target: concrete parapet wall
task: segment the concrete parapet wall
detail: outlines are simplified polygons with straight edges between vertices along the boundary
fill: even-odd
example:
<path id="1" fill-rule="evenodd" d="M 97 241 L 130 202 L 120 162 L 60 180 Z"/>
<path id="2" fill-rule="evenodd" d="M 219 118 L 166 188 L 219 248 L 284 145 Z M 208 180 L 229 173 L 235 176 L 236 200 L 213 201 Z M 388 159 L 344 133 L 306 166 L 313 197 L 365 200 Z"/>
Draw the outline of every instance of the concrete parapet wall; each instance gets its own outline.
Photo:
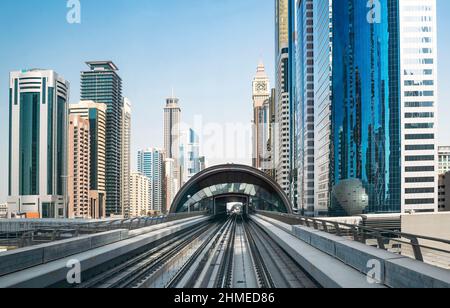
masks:
<path id="1" fill-rule="evenodd" d="M 64 257 L 63 248 L 68 243 L 61 243 L 48 247 L 33 247 L 18 251 L 13 251 L 4 255 L 0 253 L 0 288 L 45 288 L 66 280 L 69 269 L 67 266 L 69 260 L 77 260 L 80 264 L 82 272 L 82 278 L 84 272 L 102 265 L 117 258 L 122 257 L 150 244 L 158 241 L 178 232 L 188 229 L 208 220 L 208 216 L 203 218 L 191 219 L 163 224 L 156 226 L 153 231 L 138 235 L 130 235 L 128 230 L 116 230 L 117 234 L 107 233 L 103 233 L 101 238 L 91 239 L 91 248 L 86 250 L 85 242 L 82 242 L 82 249 L 77 253 L 73 255 L 72 243 L 67 247 L 72 250 L 71 254 Z M 45 263 L 45 249 L 47 249 L 47 256 L 52 256 L 53 261 Z M 17 262 L 17 258 L 23 260 L 22 262 Z M 14 271 L 7 270 L 14 267 Z M 117 241 L 119 234 L 121 240 Z M 107 244 L 110 240 L 115 242 Z M 7 262 L 5 266 L 3 264 L 6 259 Z M 21 253 L 20 258 L 16 253 Z M 56 258 L 59 252 L 59 258 Z M 20 266 L 16 263 L 23 264 Z M 1 274 L 3 269 L 4 274 Z"/>
<path id="2" fill-rule="evenodd" d="M 278 227 L 279 222 L 258 215 L 251 219 L 267 232 L 271 238 L 277 242 L 309 275 L 324 288 L 383 288 L 383 285 L 369 283 L 365 275 L 353 268 L 345 264 L 341 261 L 299 239 L 287 230 Z"/>
<path id="3" fill-rule="evenodd" d="M 450 271 L 417 261 L 404 256 L 392 253 L 357 242 L 320 231 L 302 226 L 292 226 L 291 234 L 301 241 L 322 252 L 330 256 L 365 275 L 374 273 L 378 274 L 376 278 L 382 284 L 388 287 L 395 288 L 450 288 Z M 258 215 L 259 218 L 277 227 L 281 223 L 273 219 Z M 279 227 L 284 229 L 284 224 Z"/>
<path id="4" fill-rule="evenodd" d="M 119 241 L 128 237 L 128 230 L 116 230 L 108 232 L 93 235 L 83 236 L 76 238 L 49 243 L 15 250 L 2 253 L 0 253 L 0 276 L 16 272 L 31 267 L 57 260 L 95 248 L 110 244 Z"/>

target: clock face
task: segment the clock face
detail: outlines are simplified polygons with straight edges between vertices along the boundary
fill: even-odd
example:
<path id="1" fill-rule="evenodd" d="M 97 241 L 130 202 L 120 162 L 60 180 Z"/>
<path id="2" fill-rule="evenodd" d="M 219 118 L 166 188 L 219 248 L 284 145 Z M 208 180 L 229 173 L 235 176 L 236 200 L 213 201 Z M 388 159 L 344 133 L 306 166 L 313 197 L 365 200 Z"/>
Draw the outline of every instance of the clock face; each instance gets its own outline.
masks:
<path id="1" fill-rule="evenodd" d="M 260 92 L 267 91 L 267 84 L 263 82 L 259 82 L 258 84 L 257 82 L 255 89 L 256 87 L 256 91 Z"/>

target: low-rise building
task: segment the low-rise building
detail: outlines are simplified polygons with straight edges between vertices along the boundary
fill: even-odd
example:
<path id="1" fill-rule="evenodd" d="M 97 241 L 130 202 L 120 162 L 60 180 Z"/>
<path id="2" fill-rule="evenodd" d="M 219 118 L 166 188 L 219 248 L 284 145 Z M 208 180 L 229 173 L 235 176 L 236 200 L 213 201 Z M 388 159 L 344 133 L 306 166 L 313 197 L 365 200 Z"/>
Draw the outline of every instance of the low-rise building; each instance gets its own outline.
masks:
<path id="1" fill-rule="evenodd" d="M 1 218 L 5 218 L 7 217 L 8 209 L 7 203 L 0 203 L 0 220 Z"/>
<path id="2" fill-rule="evenodd" d="M 447 173 L 439 175 L 439 181 L 438 192 L 439 196 L 438 203 L 439 211 L 442 212 L 450 212 L 450 172 L 447 172 Z"/>
<path id="3" fill-rule="evenodd" d="M 149 192 L 150 182 L 149 178 L 139 172 L 132 172 L 130 176 L 130 217 L 134 217 L 147 216 L 150 210 L 149 196 Z"/>

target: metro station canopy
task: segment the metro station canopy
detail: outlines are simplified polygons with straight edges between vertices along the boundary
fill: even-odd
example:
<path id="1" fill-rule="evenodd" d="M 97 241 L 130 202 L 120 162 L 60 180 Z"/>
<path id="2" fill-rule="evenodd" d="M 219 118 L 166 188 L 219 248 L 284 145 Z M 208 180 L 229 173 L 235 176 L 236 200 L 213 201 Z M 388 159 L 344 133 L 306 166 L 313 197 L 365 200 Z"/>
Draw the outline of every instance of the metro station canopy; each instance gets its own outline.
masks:
<path id="1" fill-rule="evenodd" d="M 179 191 L 172 204 L 170 213 L 180 213 L 199 208 L 203 205 L 216 198 L 236 196 L 244 196 L 248 197 L 249 205 L 256 209 L 286 213 L 291 213 L 292 210 L 290 202 L 286 195 L 278 184 L 274 180 L 264 173 L 249 166 L 230 164 L 211 167 L 201 172 L 195 176 Z"/>

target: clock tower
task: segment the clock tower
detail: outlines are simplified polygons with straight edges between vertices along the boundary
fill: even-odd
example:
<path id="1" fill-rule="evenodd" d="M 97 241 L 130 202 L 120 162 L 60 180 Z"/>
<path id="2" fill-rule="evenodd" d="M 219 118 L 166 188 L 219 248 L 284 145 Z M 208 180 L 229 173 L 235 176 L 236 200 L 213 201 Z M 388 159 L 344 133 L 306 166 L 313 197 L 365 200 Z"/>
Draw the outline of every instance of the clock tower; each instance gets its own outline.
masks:
<path id="1" fill-rule="evenodd" d="M 265 71 L 265 65 L 261 62 L 258 66 L 256 75 L 253 80 L 253 104 L 254 108 L 261 107 L 264 103 L 270 96 L 270 84 L 269 79 Z"/>
<path id="2" fill-rule="evenodd" d="M 270 127 L 270 121 L 268 103 L 270 99 L 270 94 L 271 92 L 269 79 L 266 73 L 264 64 L 261 61 L 257 68 L 257 71 L 252 84 L 252 95 L 254 115 L 253 120 L 253 156 L 252 163 L 254 168 L 263 169 L 262 163 L 265 159 Z"/>

